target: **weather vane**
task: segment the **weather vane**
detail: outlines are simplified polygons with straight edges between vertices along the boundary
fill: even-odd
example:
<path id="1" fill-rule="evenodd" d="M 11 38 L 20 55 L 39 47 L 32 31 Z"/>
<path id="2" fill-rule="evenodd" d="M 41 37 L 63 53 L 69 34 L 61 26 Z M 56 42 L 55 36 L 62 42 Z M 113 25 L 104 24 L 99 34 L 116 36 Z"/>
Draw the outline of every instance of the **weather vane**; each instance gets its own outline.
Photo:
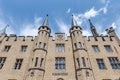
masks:
<path id="1" fill-rule="evenodd" d="M 1 31 L 0 29 L 0 35 L 6 34 L 6 30 L 8 26 L 9 27 L 8 23 L 5 27 L 5 29 L 4 27 Z"/>

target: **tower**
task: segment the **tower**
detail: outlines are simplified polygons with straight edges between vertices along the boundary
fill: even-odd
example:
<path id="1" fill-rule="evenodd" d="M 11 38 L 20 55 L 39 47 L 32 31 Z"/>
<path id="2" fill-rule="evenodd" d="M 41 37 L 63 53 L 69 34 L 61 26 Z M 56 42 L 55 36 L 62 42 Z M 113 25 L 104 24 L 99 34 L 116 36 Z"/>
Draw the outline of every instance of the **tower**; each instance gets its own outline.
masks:
<path id="1" fill-rule="evenodd" d="M 90 19 L 89 20 L 90 28 L 93 35 L 95 37 L 99 36 L 95 27 L 92 23 Z"/>
<path id="2" fill-rule="evenodd" d="M 82 35 L 82 28 L 79 26 L 78 26 L 77 22 L 72 15 L 72 27 L 70 29 L 70 34 L 73 48 L 73 52 L 75 65 L 76 75 L 77 80 L 93 80 L 91 68 L 89 61 L 88 53 L 87 53 L 85 41 L 83 36 Z"/>
<path id="3" fill-rule="evenodd" d="M 33 46 L 34 46 L 33 49 L 33 53 L 31 55 L 31 62 L 29 70 L 28 68 L 29 74 L 29 76 L 27 80 L 43 80 L 44 75 L 45 71 L 45 64 L 47 52 L 48 43 L 48 39 L 50 35 L 51 30 L 50 29 L 48 26 L 48 15 L 47 15 L 42 25 L 42 27 L 41 25 L 38 29 L 38 36 L 35 38 Z"/>
<path id="4" fill-rule="evenodd" d="M 113 28 L 113 27 L 108 28 L 110 29 L 106 29 L 107 34 L 110 36 L 114 36 L 116 40 L 117 40 L 119 45 L 120 45 L 120 41 L 117 35 L 116 34 L 114 29 Z"/>

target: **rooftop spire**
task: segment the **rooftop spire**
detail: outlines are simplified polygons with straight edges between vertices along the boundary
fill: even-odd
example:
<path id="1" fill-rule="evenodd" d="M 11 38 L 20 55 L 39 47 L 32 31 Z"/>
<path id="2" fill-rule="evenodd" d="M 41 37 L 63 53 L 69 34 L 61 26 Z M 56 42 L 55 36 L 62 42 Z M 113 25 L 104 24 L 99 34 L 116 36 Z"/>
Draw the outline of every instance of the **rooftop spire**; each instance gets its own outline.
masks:
<path id="1" fill-rule="evenodd" d="M 90 19 L 89 18 L 90 28 L 92 33 L 95 38 L 96 36 L 97 38 L 98 34 L 95 27 L 92 23 Z"/>
<path id="2" fill-rule="evenodd" d="M 76 19 L 75 21 L 73 14 L 72 16 L 72 26 L 78 26 Z"/>
<path id="3" fill-rule="evenodd" d="M 89 18 L 90 27 L 94 27 L 94 26 Z"/>
<path id="4" fill-rule="evenodd" d="M 47 14 L 42 26 L 48 26 L 49 25 L 48 22 L 48 14 Z"/>

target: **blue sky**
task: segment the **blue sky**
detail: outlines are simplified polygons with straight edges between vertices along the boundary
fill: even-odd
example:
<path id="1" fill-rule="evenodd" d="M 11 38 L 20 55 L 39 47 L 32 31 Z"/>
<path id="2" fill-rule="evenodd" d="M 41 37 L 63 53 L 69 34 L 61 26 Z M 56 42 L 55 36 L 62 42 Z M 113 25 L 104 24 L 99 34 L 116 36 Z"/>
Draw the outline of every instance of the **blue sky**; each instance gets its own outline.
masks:
<path id="1" fill-rule="evenodd" d="M 42 24 L 47 13 L 49 16 L 49 27 L 50 27 L 52 31 L 52 35 L 57 32 L 63 32 L 69 35 L 69 29 L 71 26 L 71 15 L 73 14 L 75 19 L 77 20 L 78 24 L 82 27 L 83 31 L 83 35 L 87 36 L 91 35 L 88 19 L 90 18 L 92 21 L 92 22 L 96 27 L 99 34 L 103 34 L 106 35 L 105 29 L 109 28 L 109 27 L 113 26 L 116 31 L 117 35 L 120 35 L 120 4 L 119 6 L 120 0 L 0 0 L 0 30 L 3 29 L 7 24 L 11 25 L 7 28 L 7 32 L 6 32 L 8 35 L 11 34 L 23 35 L 28 36 L 33 36 L 37 35 L 37 31 L 38 27 Z"/>

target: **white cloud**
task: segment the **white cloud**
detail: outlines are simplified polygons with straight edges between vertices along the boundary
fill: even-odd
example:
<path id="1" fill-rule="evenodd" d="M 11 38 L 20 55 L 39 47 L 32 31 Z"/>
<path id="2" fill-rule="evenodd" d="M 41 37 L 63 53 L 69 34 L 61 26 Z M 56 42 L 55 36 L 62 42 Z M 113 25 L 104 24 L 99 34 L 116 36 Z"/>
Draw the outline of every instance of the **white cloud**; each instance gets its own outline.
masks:
<path id="1" fill-rule="evenodd" d="M 27 23 L 23 21 L 20 25 L 16 24 L 16 20 L 14 19 L 12 18 L 14 17 L 8 16 L 6 17 L 8 18 L 6 21 L 5 15 L 1 9 L 0 7 L 0 30 L 4 29 L 7 24 L 10 26 L 6 29 L 6 33 L 9 35 L 10 34 L 14 34 L 28 36 L 28 35 L 31 36 L 36 36 L 38 31 L 37 31 L 39 26 L 41 25 L 42 18 L 40 17 L 35 16 L 34 18 L 34 22 L 32 23 L 27 22 L 29 23 Z M 19 27 L 20 27 L 19 31 L 18 31 L 14 28 Z M 15 33 L 15 32 L 19 32 L 20 33 Z"/>
<path id="2" fill-rule="evenodd" d="M 0 30 L 2 33 L 1 29 L 2 31 L 6 26 L 8 23 L 5 23 L 7 22 L 2 19 L 0 19 Z M 15 33 L 11 26 L 9 24 L 9 27 L 7 27 L 6 32 L 6 34 L 14 34 Z"/>
<path id="3" fill-rule="evenodd" d="M 117 23 L 113 22 L 110 27 L 113 27 L 115 30 L 117 28 L 116 24 Z"/>
<path id="4" fill-rule="evenodd" d="M 68 36 L 69 34 L 69 26 L 71 26 L 66 24 L 60 19 L 56 19 L 56 22 L 60 30 L 60 32 L 63 32 L 67 34 Z"/>
<path id="5" fill-rule="evenodd" d="M 108 5 L 109 7 L 110 0 L 106 0 L 105 3 L 106 3 L 104 7 L 101 7 L 101 8 L 97 10 L 93 7 L 87 11 L 83 13 L 74 13 L 74 16 L 78 23 L 78 25 L 80 25 L 81 27 L 82 23 L 91 18 L 96 17 L 96 16 L 102 14 L 100 13 L 106 14 L 108 10 Z"/>
<path id="6" fill-rule="evenodd" d="M 96 24 L 97 28 L 97 31 L 99 35 L 107 35 L 106 30 L 105 32 L 104 26 L 100 25 L 101 24 Z"/>
<path id="7" fill-rule="evenodd" d="M 40 17 L 35 17 L 34 19 L 34 23 L 23 23 L 22 27 L 23 27 L 20 32 L 20 35 L 29 36 L 37 36 L 37 32 L 39 31 L 37 31 L 39 26 L 40 26 L 42 22 L 42 18 Z"/>
<path id="8" fill-rule="evenodd" d="M 84 13 L 83 14 L 79 13 L 81 14 L 77 13 L 74 13 L 74 17 L 76 20 L 79 26 L 80 25 L 81 26 L 83 22 L 84 22 L 92 17 L 94 17 L 98 15 L 99 15 L 99 10 L 95 10 L 94 6 L 93 8 L 92 8 Z"/>
<path id="9" fill-rule="evenodd" d="M 34 20 L 34 25 L 38 27 L 39 26 L 41 25 L 42 17 L 36 17 L 35 15 Z"/>
<path id="10" fill-rule="evenodd" d="M 94 17 L 99 14 L 98 13 L 94 8 L 91 8 L 91 9 L 82 14 L 76 13 L 74 13 L 74 17 L 76 20 L 79 26 L 80 25 L 81 26 L 83 22 L 87 20 L 91 17 Z"/>
<path id="11" fill-rule="evenodd" d="M 107 13 L 107 9 L 109 2 L 110 1 L 107 1 L 105 6 L 97 10 L 93 7 L 87 11 L 82 14 L 80 13 L 81 14 L 77 13 L 74 13 L 74 17 L 76 20 L 79 26 L 80 24 L 80 27 L 83 23 L 84 22 L 85 22 L 89 19 L 93 17 L 95 17 L 100 14 L 102 13 L 105 14 Z M 65 30 L 69 29 L 68 28 L 67 26 L 69 25 L 66 25 L 61 19 L 60 21 L 56 21 L 61 31 L 63 31 L 67 33 L 69 32 Z M 102 32 L 103 29 L 102 26 L 98 25 L 97 26 L 97 30 L 100 30 L 98 32 L 104 35 L 106 35 L 106 32 L 104 32 L 106 31 Z M 90 36 L 91 34 L 92 33 L 88 30 L 83 30 L 83 35 L 86 36 Z M 70 8 L 66 11 L 69 13 L 70 9 Z"/>
<path id="12" fill-rule="evenodd" d="M 109 4 L 110 2 L 110 0 L 104 0 L 105 2 L 105 6 L 100 9 L 99 11 L 102 11 L 105 15 L 107 13 Z"/>
<path id="13" fill-rule="evenodd" d="M 109 1 L 111 0 L 100 0 L 101 2 L 101 3 L 105 4 Z"/>
<path id="14" fill-rule="evenodd" d="M 108 5 L 109 7 L 110 0 L 103 0 L 103 1 L 105 4 L 105 6 L 104 6 L 99 9 L 98 10 L 93 7 L 85 12 L 83 13 L 74 13 L 74 17 L 76 20 L 79 26 L 80 24 L 80 26 L 89 19 L 97 16 L 101 14 L 106 14 L 108 10 Z M 103 26 L 99 25 L 96 25 L 97 27 L 98 32 L 101 34 L 106 35 L 106 34 L 105 30 L 103 33 Z M 83 30 L 83 35 L 87 36 L 91 35 L 89 31 L 87 30 Z"/>
<path id="15" fill-rule="evenodd" d="M 94 17 L 98 15 L 99 14 L 98 11 L 95 10 L 94 7 L 89 10 L 90 11 L 85 12 L 83 16 L 87 19 L 91 18 L 89 17 Z"/>
<path id="16" fill-rule="evenodd" d="M 0 34 L 2 32 L 1 29 L 2 30 L 7 26 L 5 25 L 9 25 L 9 27 L 7 27 L 6 32 L 6 34 L 10 35 L 8 34 L 14 34 L 15 32 L 12 28 L 8 23 L 9 22 L 4 19 L 5 14 L 3 12 L 1 8 L 0 9 L 0 31 L 1 31 Z"/>
<path id="17" fill-rule="evenodd" d="M 24 27 L 24 29 L 21 29 L 20 34 L 20 35 L 29 36 L 36 36 L 37 34 L 37 29 L 33 26 L 35 25 L 29 24 L 25 25 L 23 25 Z"/>
<path id="18" fill-rule="evenodd" d="M 69 8 L 66 13 L 70 13 L 71 9 L 72 8 Z"/>
<path id="19" fill-rule="evenodd" d="M 85 36 L 91 36 L 92 35 L 90 31 L 86 30 L 81 31 L 83 32 L 82 35 Z"/>

